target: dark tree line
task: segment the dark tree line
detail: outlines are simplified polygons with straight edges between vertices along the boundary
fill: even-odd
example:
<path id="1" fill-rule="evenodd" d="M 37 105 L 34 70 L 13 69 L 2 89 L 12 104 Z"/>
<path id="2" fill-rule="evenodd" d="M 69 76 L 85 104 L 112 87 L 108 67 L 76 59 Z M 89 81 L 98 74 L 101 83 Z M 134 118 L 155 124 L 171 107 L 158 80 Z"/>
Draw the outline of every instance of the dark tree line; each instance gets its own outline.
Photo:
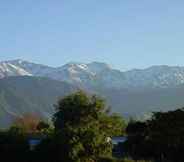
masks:
<path id="1" fill-rule="evenodd" d="M 126 144 L 127 152 L 128 154 L 136 159 L 153 159 L 158 162 L 180 162 L 184 161 L 184 155 L 183 157 L 184 151 L 184 109 L 178 109 L 178 110 L 166 112 L 159 112 L 153 113 L 153 115 L 151 119 L 144 122 L 136 121 L 138 122 L 130 122 L 127 128 L 128 140 Z"/>

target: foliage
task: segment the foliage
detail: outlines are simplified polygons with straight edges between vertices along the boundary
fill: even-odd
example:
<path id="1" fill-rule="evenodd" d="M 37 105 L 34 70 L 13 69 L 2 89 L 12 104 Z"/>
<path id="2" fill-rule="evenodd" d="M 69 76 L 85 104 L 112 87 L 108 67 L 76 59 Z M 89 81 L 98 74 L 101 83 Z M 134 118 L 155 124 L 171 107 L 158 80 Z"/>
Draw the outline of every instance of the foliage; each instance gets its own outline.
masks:
<path id="1" fill-rule="evenodd" d="M 23 128 L 16 125 L 13 125 L 9 128 L 8 133 L 9 135 L 16 136 L 23 136 L 25 132 Z"/>
<path id="2" fill-rule="evenodd" d="M 140 122 L 130 123 L 127 129 L 128 136 L 129 136 L 127 144 L 127 149 L 130 155 L 137 159 L 142 158 L 147 158 L 154 159 L 158 161 L 161 161 L 166 162 L 164 161 L 179 162 L 184 161 L 183 155 L 184 149 L 184 109 L 178 109 L 178 110 L 166 112 L 157 112 L 153 114 L 152 119 L 148 120 L 144 122 Z"/>
<path id="3" fill-rule="evenodd" d="M 2 159 L 8 162 L 15 161 L 15 160 L 21 162 L 22 162 L 26 161 L 27 157 L 29 159 L 28 155 L 29 147 L 26 138 L 25 134 L 24 134 L 22 129 L 18 127 L 14 126 L 9 129 L 9 130 L 4 132 L 0 132 L 0 154 Z"/>
<path id="4" fill-rule="evenodd" d="M 37 128 L 36 129 L 40 131 L 42 131 L 46 130 L 50 128 L 50 126 L 47 122 L 43 121 L 41 121 L 37 124 Z"/>
<path id="5" fill-rule="evenodd" d="M 101 128 L 102 129 L 106 131 L 106 134 L 109 134 L 107 135 L 111 137 L 116 136 L 120 136 L 125 135 L 126 126 L 127 126 L 126 122 L 125 121 L 121 116 L 117 114 L 108 115 L 104 114 L 106 115 L 102 116 L 100 120 Z"/>
<path id="6" fill-rule="evenodd" d="M 23 129 L 25 132 L 30 133 L 37 132 L 38 128 L 37 130 L 39 124 L 40 124 L 41 119 L 40 118 L 38 115 L 31 113 L 33 114 L 28 113 L 26 115 L 25 113 L 22 117 L 18 117 L 14 122 L 14 125 L 18 126 L 18 127 Z"/>
<path id="7" fill-rule="evenodd" d="M 103 100 L 95 96 L 89 96 L 80 90 L 79 92 L 73 94 L 66 97 L 59 101 L 57 107 L 56 105 L 57 111 L 54 117 L 54 123 L 56 131 L 58 134 L 58 144 L 60 141 L 60 148 L 62 156 L 60 161 L 66 162 L 70 161 L 71 162 L 82 162 L 93 161 L 97 160 L 99 156 L 111 155 L 111 144 L 107 142 L 107 137 L 117 134 L 117 135 L 121 134 L 123 127 L 121 122 L 122 122 L 118 116 L 109 115 L 108 110 Z M 111 129 L 114 123 L 114 127 L 118 126 L 118 128 Z M 111 131 L 116 130 L 115 133 Z M 119 122 L 116 125 L 115 122 Z"/>

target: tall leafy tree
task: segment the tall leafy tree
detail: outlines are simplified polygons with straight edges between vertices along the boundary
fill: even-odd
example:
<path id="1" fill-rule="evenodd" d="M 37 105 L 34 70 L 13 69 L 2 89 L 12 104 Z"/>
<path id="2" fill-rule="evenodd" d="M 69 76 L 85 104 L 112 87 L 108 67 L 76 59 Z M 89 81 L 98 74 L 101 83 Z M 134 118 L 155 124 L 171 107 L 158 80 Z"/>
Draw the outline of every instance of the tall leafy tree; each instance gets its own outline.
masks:
<path id="1" fill-rule="evenodd" d="M 123 129 L 122 122 L 118 116 L 114 116 L 110 115 L 108 110 L 103 100 L 95 96 L 90 96 L 83 92 L 79 91 L 60 100 L 56 106 L 57 110 L 54 116 L 54 120 L 55 130 L 57 134 L 58 138 L 56 138 L 60 149 L 59 148 L 58 157 L 60 154 L 61 161 L 66 162 L 70 161 L 71 162 L 83 162 L 96 161 L 100 156 L 104 156 L 111 155 L 111 144 L 107 140 L 108 136 L 114 135 L 111 130 L 116 130 L 119 136 L 121 131 L 119 130 Z M 114 121 L 121 123 L 119 124 L 115 124 Z M 114 129 L 117 125 L 119 128 Z M 112 127 L 114 123 L 114 128 Z"/>

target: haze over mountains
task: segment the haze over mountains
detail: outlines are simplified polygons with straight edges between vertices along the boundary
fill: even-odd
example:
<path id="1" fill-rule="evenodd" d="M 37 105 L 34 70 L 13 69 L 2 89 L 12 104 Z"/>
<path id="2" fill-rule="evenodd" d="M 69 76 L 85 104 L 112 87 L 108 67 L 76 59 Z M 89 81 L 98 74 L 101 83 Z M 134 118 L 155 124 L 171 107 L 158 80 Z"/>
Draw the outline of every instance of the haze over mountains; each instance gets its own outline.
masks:
<path id="1" fill-rule="evenodd" d="M 26 113 L 34 112 L 45 118 L 49 118 L 54 112 L 54 108 L 53 104 L 57 103 L 58 98 L 75 91 L 79 89 L 83 89 L 89 92 L 95 93 L 103 97 L 107 100 L 108 105 L 112 107 L 112 111 L 120 113 L 126 116 L 133 116 L 160 110 L 164 111 L 184 106 L 184 67 L 156 66 L 140 70 L 137 69 L 123 72 L 112 68 L 108 65 L 104 63 L 95 62 L 87 64 L 81 63 L 69 63 L 63 66 L 56 68 L 20 60 L 13 60 L 9 61 L 0 62 L 0 127 L 8 126 L 13 120 L 13 119 Z"/>

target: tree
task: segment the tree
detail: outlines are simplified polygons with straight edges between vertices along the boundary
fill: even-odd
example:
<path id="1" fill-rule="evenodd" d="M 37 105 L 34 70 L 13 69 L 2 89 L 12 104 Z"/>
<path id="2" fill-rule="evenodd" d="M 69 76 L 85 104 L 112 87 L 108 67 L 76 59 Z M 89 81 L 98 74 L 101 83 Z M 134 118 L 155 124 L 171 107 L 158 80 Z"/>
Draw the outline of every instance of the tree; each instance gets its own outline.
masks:
<path id="1" fill-rule="evenodd" d="M 113 118 L 108 112 L 105 104 L 103 100 L 95 96 L 90 96 L 83 92 L 79 91 L 60 100 L 56 106 L 57 110 L 54 116 L 54 120 L 55 130 L 58 136 L 56 144 L 59 144 L 60 150 L 59 154 L 61 158 L 60 160 L 64 162 L 83 162 L 96 161 L 100 156 L 104 156 L 111 155 L 111 144 L 107 142 L 107 137 L 111 136 L 113 133 L 108 134 L 110 128 L 112 128 Z M 103 123 L 107 121 L 107 123 Z"/>
<path id="2" fill-rule="evenodd" d="M 126 134 L 126 127 L 127 125 L 125 121 L 119 114 L 115 114 L 107 115 L 105 114 L 103 117 L 102 115 L 100 119 L 101 129 L 102 129 L 107 132 L 105 133 L 108 134 L 109 137 L 117 136 L 121 136 Z"/>
<path id="3" fill-rule="evenodd" d="M 129 155 L 133 157 L 135 160 L 150 157 L 150 151 L 149 147 L 147 147 L 145 140 L 147 136 L 147 126 L 146 122 L 131 120 L 128 125 L 126 129 L 126 132 L 128 136 L 128 141 L 125 142 L 125 148 Z M 151 149 L 153 149 L 152 147 Z"/>
<path id="4" fill-rule="evenodd" d="M 39 124 L 41 120 L 39 116 L 37 114 L 29 113 L 27 114 L 22 115 L 24 116 L 19 117 L 14 121 L 14 125 L 17 127 L 22 128 L 25 132 L 30 133 L 36 132 L 38 130 L 37 127 L 38 129 L 38 124 Z"/>
<path id="5" fill-rule="evenodd" d="M 160 162 L 170 161 L 179 162 L 184 161 L 183 155 L 184 149 L 184 109 L 180 109 L 176 110 L 167 112 L 157 112 L 153 113 L 152 118 L 149 120 L 142 122 L 138 122 L 130 123 L 127 128 L 128 139 L 127 144 L 128 149 L 128 153 L 135 158 L 148 158 L 153 159 L 156 161 L 162 161 Z"/>
<path id="6" fill-rule="evenodd" d="M 184 160 L 183 156 L 184 148 L 184 109 L 177 109 L 177 110 L 165 112 L 158 112 L 154 113 L 152 119 L 146 122 L 148 123 L 149 141 L 155 149 L 155 156 L 164 161 L 167 160 L 178 162 L 182 161 Z"/>
<path id="7" fill-rule="evenodd" d="M 43 121 L 40 121 L 37 126 L 37 130 L 41 131 L 47 129 L 51 128 L 50 127 L 50 126 L 47 122 Z"/>
<path id="8" fill-rule="evenodd" d="M 28 155 L 29 146 L 25 135 L 24 132 L 21 128 L 14 126 L 12 126 L 12 127 L 5 131 L 0 132 L 0 152 L 1 158 L 8 162 L 13 161 L 18 161 L 20 162 L 27 161 L 29 160 L 25 160 L 29 158 Z"/>

